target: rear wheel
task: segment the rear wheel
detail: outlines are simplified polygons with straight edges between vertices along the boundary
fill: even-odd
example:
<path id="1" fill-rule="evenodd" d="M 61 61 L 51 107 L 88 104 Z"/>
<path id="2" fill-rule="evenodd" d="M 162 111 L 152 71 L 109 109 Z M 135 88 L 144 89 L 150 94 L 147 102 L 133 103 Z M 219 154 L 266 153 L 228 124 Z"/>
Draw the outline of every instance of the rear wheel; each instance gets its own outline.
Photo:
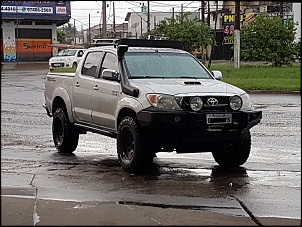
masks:
<path id="1" fill-rule="evenodd" d="M 249 156 L 251 147 L 251 136 L 249 131 L 246 131 L 248 132 L 243 133 L 240 141 L 233 142 L 226 144 L 221 145 L 216 147 L 212 154 L 216 162 L 221 166 L 234 167 L 240 166 L 246 162 Z"/>
<path id="2" fill-rule="evenodd" d="M 117 142 L 117 146 L 118 160 L 124 170 L 135 173 L 145 173 L 149 168 L 153 162 L 154 152 L 152 152 L 152 147 L 148 140 L 144 137 L 140 127 L 135 120 L 131 117 L 128 116 L 123 118 L 119 125 L 118 129 Z"/>
<path id="3" fill-rule="evenodd" d="M 53 115 L 53 122 L 52 126 L 53 140 L 56 148 L 59 152 L 64 153 L 72 153 L 76 148 L 78 144 L 79 137 L 79 133 L 77 129 L 69 122 L 67 114 L 60 108 L 56 109 Z"/>

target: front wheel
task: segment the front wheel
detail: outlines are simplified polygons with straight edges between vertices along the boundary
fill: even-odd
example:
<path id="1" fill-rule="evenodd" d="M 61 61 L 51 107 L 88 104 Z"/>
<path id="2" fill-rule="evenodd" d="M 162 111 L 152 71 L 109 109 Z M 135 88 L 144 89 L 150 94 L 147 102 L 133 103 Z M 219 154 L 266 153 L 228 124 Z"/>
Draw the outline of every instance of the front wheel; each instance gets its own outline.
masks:
<path id="1" fill-rule="evenodd" d="M 245 132 L 241 135 L 241 140 L 239 141 L 227 143 L 216 147 L 214 152 L 213 150 L 212 155 L 217 163 L 221 166 L 232 167 L 237 167 L 245 163 L 247 160 L 249 156 L 251 147 L 251 136 L 249 131 Z"/>
<path id="2" fill-rule="evenodd" d="M 56 148 L 59 152 L 64 153 L 72 153 L 76 148 L 78 144 L 79 137 L 79 133 L 73 125 L 69 122 L 67 114 L 60 108 L 56 109 L 53 115 L 53 122 L 52 126 L 53 140 Z"/>
<path id="3" fill-rule="evenodd" d="M 144 137 L 141 129 L 135 120 L 131 117 L 128 116 L 123 118 L 118 127 L 117 142 L 117 146 L 118 160 L 124 170 L 135 173 L 143 173 L 147 171 L 153 162 L 154 152 L 152 152 L 152 147 L 146 137 Z"/>

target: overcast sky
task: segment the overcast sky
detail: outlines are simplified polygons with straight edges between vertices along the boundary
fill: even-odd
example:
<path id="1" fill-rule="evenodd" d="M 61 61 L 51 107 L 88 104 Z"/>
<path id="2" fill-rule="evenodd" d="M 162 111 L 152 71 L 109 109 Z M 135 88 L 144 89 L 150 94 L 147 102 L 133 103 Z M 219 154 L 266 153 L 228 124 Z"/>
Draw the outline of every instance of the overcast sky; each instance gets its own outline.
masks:
<path id="1" fill-rule="evenodd" d="M 81 27 L 86 30 L 89 26 L 89 13 L 90 15 L 90 26 L 98 25 L 98 24 L 102 23 L 102 7 L 103 1 L 71 1 L 71 18 L 70 23 L 75 23 L 78 30 L 81 30 Z M 107 24 L 113 24 L 113 2 L 114 2 L 115 14 L 115 20 L 116 24 L 120 24 L 124 22 L 127 12 L 141 12 L 141 7 L 143 3 L 146 7 L 148 1 L 110 1 L 106 1 L 107 6 L 106 10 L 107 20 Z M 184 13 L 188 11 L 193 12 L 199 11 L 201 1 L 149 1 L 150 7 L 150 12 L 172 12 L 173 6 L 175 12 L 180 12 L 182 5 Z M 295 14 L 295 21 L 301 22 L 301 3 L 294 3 L 298 7 L 294 7 L 299 10 Z M 301 37 L 301 25 L 297 32 L 297 38 Z M 220 5 L 224 1 L 218 1 Z M 215 8 L 210 9 L 214 10 Z"/>
<path id="2" fill-rule="evenodd" d="M 88 28 L 89 24 L 89 13 L 90 15 L 90 24 L 91 26 L 99 24 L 102 20 L 102 1 L 71 1 L 71 18 L 70 23 L 74 23 L 74 19 L 78 30 L 80 30 L 82 25 L 84 29 Z M 106 1 L 107 5 L 106 11 L 107 19 L 107 24 L 113 24 L 113 2 L 114 2 L 115 14 L 115 20 L 116 24 L 120 24 L 124 22 L 127 12 L 140 12 L 142 4 L 147 5 L 147 1 L 110 1 Z M 200 1 L 150 1 L 150 12 L 172 12 L 173 6 L 175 12 L 181 12 L 181 5 L 183 5 L 184 11 L 197 11 L 200 6 Z"/>

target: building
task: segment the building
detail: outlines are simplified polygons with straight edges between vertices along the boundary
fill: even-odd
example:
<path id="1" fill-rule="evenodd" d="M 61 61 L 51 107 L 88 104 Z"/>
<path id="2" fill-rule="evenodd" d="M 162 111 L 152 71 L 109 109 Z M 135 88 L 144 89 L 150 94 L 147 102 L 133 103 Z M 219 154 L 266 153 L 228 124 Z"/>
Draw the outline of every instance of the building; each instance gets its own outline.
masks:
<path id="1" fill-rule="evenodd" d="M 216 35 L 216 40 L 217 46 L 214 47 L 213 58 L 214 60 L 223 59 L 230 60 L 233 56 L 233 52 L 232 47 L 234 43 L 233 35 L 235 22 L 235 5 L 236 1 L 205 1 L 204 12 L 206 21 Z M 286 24 L 287 19 L 293 18 L 295 22 L 298 22 L 296 34 L 296 41 L 300 37 L 301 39 L 301 3 L 295 3 L 288 1 L 240 1 L 240 25 L 243 26 L 253 20 L 257 15 L 262 14 L 267 14 L 271 16 L 281 16 Z M 216 6 L 216 2 L 218 3 Z"/>
<path id="2" fill-rule="evenodd" d="M 115 26 L 112 24 L 108 24 L 106 25 L 107 31 L 107 38 L 126 38 L 130 37 L 130 34 L 128 34 L 128 23 L 123 23 L 121 24 L 116 24 Z M 93 41 L 91 40 L 98 38 L 98 39 L 103 38 L 103 33 L 102 25 L 100 24 L 92 26 L 90 29 L 86 29 L 82 31 L 83 37 L 83 42 L 85 43 L 89 43 Z"/>
<path id="3" fill-rule="evenodd" d="M 295 41 L 298 42 L 300 40 L 301 42 L 301 3 L 299 2 L 295 2 L 297 3 L 293 3 L 293 8 L 292 6 L 293 12 L 293 14 L 294 22 L 297 23 L 296 28 L 297 28 L 295 37 Z"/>
<path id="4" fill-rule="evenodd" d="M 144 12 L 128 12 L 125 19 L 128 23 L 128 28 L 129 37 L 136 38 L 136 37 L 140 38 L 144 37 L 144 33 L 148 33 L 148 14 Z M 151 12 L 149 13 L 149 17 L 150 31 L 156 28 L 157 24 L 161 21 L 166 19 L 167 18 L 176 18 L 176 16 L 181 14 L 181 12 Z M 200 18 L 200 13 L 198 12 L 191 12 L 189 16 L 187 17 L 190 19 L 196 18 Z"/>
<path id="5" fill-rule="evenodd" d="M 116 24 L 115 26 L 112 24 L 106 24 L 107 30 L 107 38 L 133 38 L 135 39 L 144 38 L 146 33 L 148 33 L 148 17 L 147 13 L 139 12 L 128 12 L 125 18 L 125 22 L 121 24 Z M 157 24 L 162 20 L 166 18 L 170 18 L 175 17 L 181 13 L 176 11 L 175 13 L 169 12 L 150 12 L 150 31 L 156 28 Z M 91 39 L 96 38 L 103 38 L 102 31 L 102 24 L 96 25 L 90 28 L 90 33 L 88 28 L 84 30 L 84 42 L 90 41 L 89 40 L 89 33 L 91 34 Z M 193 12 L 187 17 L 190 19 L 199 18 L 199 12 Z"/>
<path id="6" fill-rule="evenodd" d="M 58 26 L 68 23 L 71 17 L 70 10 L 70 1 L 1 1 L 1 62 L 13 62 L 48 61 L 52 55 L 53 51 L 52 43 L 57 43 L 57 35 L 56 30 Z"/>

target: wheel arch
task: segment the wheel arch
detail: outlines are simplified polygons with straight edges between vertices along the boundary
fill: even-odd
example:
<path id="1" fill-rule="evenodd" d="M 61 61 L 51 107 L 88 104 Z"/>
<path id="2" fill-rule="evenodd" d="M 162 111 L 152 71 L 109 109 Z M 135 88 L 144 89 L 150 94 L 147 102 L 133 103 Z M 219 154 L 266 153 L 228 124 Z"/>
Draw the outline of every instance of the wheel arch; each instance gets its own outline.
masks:
<path id="1" fill-rule="evenodd" d="M 126 107 L 124 108 L 122 108 L 119 112 L 116 122 L 116 129 L 117 129 L 120 123 L 125 116 L 129 116 L 133 118 L 137 123 L 138 125 L 139 123 L 137 119 L 136 113 L 133 109 Z"/>
<path id="2" fill-rule="evenodd" d="M 60 88 L 60 92 L 58 92 L 57 96 L 54 97 L 52 104 L 52 114 L 54 114 L 55 110 L 60 107 L 64 111 L 65 111 L 67 115 L 70 122 L 73 123 L 74 121 L 72 116 L 71 107 L 71 102 L 69 98 L 68 94 L 65 90 L 61 89 Z"/>

